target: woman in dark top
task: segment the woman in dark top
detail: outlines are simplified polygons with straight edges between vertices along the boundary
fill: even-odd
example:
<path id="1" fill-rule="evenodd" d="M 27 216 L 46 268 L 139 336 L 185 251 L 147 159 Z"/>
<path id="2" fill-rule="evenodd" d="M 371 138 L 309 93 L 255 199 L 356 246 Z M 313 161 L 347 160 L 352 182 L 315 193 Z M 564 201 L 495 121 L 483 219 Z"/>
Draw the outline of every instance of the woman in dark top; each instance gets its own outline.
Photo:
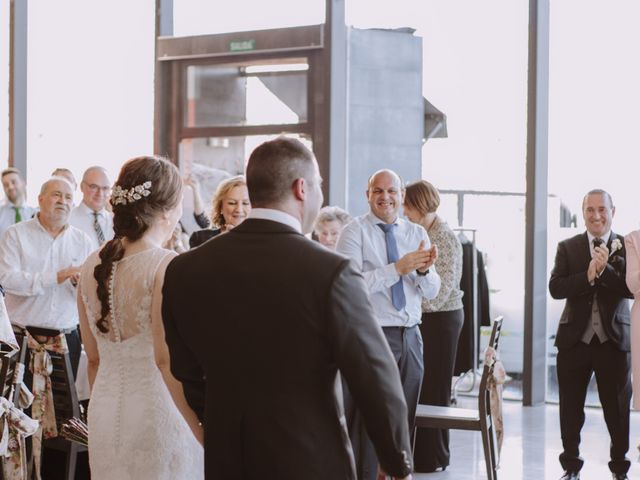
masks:
<path id="1" fill-rule="evenodd" d="M 441 279 L 441 286 L 438 295 L 432 300 L 423 300 L 422 305 L 423 314 L 420 329 L 423 339 L 424 374 L 419 403 L 440 406 L 450 406 L 451 385 L 458 341 L 464 320 L 462 298 L 463 294 L 460 288 L 462 269 L 462 247 L 458 238 L 445 221 L 435 214 L 440 202 L 439 193 L 435 187 L 426 181 L 418 181 L 407 186 L 404 203 L 404 214 L 411 221 L 423 226 L 427 232 L 431 243 L 438 247 L 438 257 L 435 263 L 435 267 Z M 432 472 L 445 469 L 449 464 L 449 437 L 448 430 L 438 429 L 418 429 L 416 433 L 414 452 L 414 467 L 416 472 Z"/>
<path id="2" fill-rule="evenodd" d="M 212 228 L 205 229 L 194 232 L 189 239 L 189 244 L 191 248 L 197 247 L 206 241 L 233 228 L 243 222 L 247 217 L 251 209 L 246 182 L 244 176 L 236 176 L 223 181 L 218 187 L 212 201 L 212 209 L 210 217 Z"/>

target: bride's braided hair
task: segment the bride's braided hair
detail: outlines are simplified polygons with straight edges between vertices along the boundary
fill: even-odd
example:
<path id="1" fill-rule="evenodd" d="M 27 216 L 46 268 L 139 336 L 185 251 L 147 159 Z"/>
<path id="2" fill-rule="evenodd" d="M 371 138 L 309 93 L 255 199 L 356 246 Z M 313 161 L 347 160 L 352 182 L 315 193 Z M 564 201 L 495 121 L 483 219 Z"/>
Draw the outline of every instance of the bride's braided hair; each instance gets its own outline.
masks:
<path id="1" fill-rule="evenodd" d="M 110 201 L 113 209 L 113 225 L 115 236 L 103 246 L 99 253 L 101 261 L 94 269 L 94 277 L 98 284 L 97 295 L 101 305 L 100 317 L 95 324 L 102 333 L 109 332 L 109 324 L 107 318 L 110 312 L 109 295 L 109 283 L 114 262 L 122 259 L 125 251 L 122 239 L 126 238 L 130 242 L 140 239 L 149 227 L 157 220 L 159 215 L 165 211 L 174 208 L 181 201 L 182 183 L 178 169 L 170 162 L 157 156 L 142 156 L 131 159 L 124 164 L 114 187 L 114 193 Z M 116 201 L 123 196 L 116 193 L 123 190 L 128 191 L 142 185 L 149 181 L 148 195 L 138 195 L 139 198 L 128 197 L 126 201 Z"/>

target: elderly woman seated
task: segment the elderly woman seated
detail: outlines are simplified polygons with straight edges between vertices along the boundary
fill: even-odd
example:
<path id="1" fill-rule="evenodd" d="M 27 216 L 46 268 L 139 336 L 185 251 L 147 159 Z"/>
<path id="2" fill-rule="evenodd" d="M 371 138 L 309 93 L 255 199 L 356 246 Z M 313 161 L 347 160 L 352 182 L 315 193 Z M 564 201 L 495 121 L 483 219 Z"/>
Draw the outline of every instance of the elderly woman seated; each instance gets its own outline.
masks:
<path id="1" fill-rule="evenodd" d="M 320 210 L 314 224 L 314 233 L 320 243 L 327 248 L 331 250 L 335 250 L 338 238 L 344 226 L 351 221 L 351 216 L 344 210 L 336 206 L 326 206 Z"/>

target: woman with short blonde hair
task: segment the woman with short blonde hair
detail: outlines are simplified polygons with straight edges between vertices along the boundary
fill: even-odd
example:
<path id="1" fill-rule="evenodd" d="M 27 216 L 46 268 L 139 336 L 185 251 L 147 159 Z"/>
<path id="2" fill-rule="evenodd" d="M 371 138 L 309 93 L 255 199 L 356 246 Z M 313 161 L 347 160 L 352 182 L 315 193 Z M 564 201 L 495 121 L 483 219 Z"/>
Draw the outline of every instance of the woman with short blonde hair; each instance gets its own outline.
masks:
<path id="1" fill-rule="evenodd" d="M 189 239 L 189 243 L 191 248 L 198 246 L 211 238 L 228 231 L 242 223 L 247 217 L 251 209 L 247 186 L 245 177 L 240 175 L 222 181 L 218 186 L 212 200 L 210 216 L 212 227 L 194 232 Z"/>

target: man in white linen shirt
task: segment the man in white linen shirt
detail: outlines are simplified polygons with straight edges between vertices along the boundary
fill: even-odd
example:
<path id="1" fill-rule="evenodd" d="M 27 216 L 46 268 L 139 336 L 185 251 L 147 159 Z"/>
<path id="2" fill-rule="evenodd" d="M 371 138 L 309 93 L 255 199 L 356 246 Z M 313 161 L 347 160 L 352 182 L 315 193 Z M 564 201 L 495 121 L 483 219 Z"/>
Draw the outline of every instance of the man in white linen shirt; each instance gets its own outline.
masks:
<path id="1" fill-rule="evenodd" d="M 0 283 L 6 291 L 6 304 L 10 320 L 18 325 L 70 330 L 66 336 L 73 370 L 75 375 L 80 357 L 81 345 L 78 330 L 78 316 L 76 298 L 76 288 L 80 267 L 92 250 L 92 243 L 86 234 L 68 224 L 73 195 L 72 188 L 67 180 L 60 177 L 54 177 L 43 183 L 38 199 L 40 210 L 33 219 L 11 226 L 0 236 Z"/>
<path id="2" fill-rule="evenodd" d="M 103 167 L 91 166 L 84 173 L 80 185 L 83 196 L 82 202 L 71 211 L 69 223 L 87 234 L 91 240 L 93 245 L 92 251 L 98 249 L 107 241 L 113 239 L 114 235 L 112 214 L 105 208 L 111 192 L 111 183 L 106 171 Z"/>
<path id="3" fill-rule="evenodd" d="M 36 211 L 33 207 L 26 205 L 26 185 L 21 175 L 19 170 L 10 167 L 2 171 L 1 176 L 2 185 L 6 198 L 5 202 L 0 207 L 0 234 L 13 224 L 32 218 Z"/>
<path id="4" fill-rule="evenodd" d="M 367 194 L 370 212 L 355 219 L 342 230 L 336 251 L 349 257 L 362 271 L 374 311 L 395 357 L 399 369 L 408 410 L 409 427 L 412 431 L 424 370 L 422 351 L 423 343 L 418 326 L 421 318 L 421 298 L 434 299 L 440 289 L 440 279 L 433 265 L 437 256 L 437 247 L 431 245 L 426 231 L 420 226 L 398 217 L 404 194 L 400 177 L 392 170 L 381 170 L 370 176 Z M 359 412 L 353 410 L 350 394 L 346 391 L 345 399 L 350 435 L 354 449 L 359 480 L 376 480 L 378 471 L 377 456 L 362 423 Z"/>

